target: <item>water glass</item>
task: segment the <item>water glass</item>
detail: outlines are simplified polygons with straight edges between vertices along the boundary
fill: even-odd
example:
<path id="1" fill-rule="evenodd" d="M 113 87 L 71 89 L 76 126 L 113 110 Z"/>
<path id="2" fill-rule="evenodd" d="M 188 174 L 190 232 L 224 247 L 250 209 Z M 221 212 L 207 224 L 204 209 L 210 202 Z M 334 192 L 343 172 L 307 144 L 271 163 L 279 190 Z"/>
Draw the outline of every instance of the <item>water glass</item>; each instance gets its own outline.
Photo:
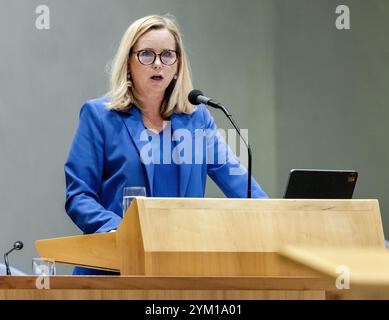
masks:
<path id="1" fill-rule="evenodd" d="M 54 259 L 46 258 L 33 258 L 32 261 L 32 273 L 35 275 L 51 276 L 56 274 L 55 260 Z"/>
<path id="2" fill-rule="evenodd" d="M 146 194 L 146 188 L 142 186 L 133 186 L 129 187 L 125 187 L 123 191 L 123 203 L 122 207 L 123 211 L 123 217 L 131 203 L 134 198 L 135 197 L 144 196 L 145 198 Z"/>

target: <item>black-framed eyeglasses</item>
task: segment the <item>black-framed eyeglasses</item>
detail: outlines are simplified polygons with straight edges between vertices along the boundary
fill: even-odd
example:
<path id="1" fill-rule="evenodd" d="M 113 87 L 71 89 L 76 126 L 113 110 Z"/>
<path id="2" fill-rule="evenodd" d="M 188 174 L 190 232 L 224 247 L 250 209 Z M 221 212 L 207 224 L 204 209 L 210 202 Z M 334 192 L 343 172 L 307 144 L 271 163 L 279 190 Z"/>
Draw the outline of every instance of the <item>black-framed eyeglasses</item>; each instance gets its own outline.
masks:
<path id="1" fill-rule="evenodd" d="M 157 53 L 150 49 L 143 49 L 145 50 L 140 50 L 132 53 L 137 55 L 138 60 L 141 64 L 146 65 L 150 65 L 154 63 L 156 59 L 157 56 L 159 56 L 161 63 L 169 66 L 174 64 L 177 60 L 178 55 L 177 51 L 165 49 L 161 53 L 157 54 Z"/>

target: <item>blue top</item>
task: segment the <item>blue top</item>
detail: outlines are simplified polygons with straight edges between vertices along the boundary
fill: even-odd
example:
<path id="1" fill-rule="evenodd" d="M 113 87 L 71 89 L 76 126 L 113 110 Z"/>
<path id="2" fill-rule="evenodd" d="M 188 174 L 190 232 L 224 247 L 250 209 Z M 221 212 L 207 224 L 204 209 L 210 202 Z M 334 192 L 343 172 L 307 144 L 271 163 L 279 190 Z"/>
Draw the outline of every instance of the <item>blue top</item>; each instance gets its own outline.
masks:
<path id="1" fill-rule="evenodd" d="M 153 197 L 179 197 L 179 168 L 173 159 L 172 152 L 176 146 L 175 141 L 171 139 L 172 133 L 170 122 L 159 134 L 153 133 L 149 130 L 150 134 L 155 136 L 152 138 L 159 140 L 159 149 L 157 153 L 157 158 L 159 153 L 159 158 L 154 165 L 153 188 Z M 172 187 L 169 188 L 166 187 L 167 183 Z"/>
<path id="2" fill-rule="evenodd" d="M 128 186 L 146 186 L 147 196 L 155 196 L 154 187 L 155 161 L 148 156 L 150 145 L 140 111 L 135 105 L 126 112 L 118 112 L 107 109 L 105 105 L 109 100 L 108 96 L 103 98 L 87 101 L 81 109 L 79 123 L 64 167 L 66 182 L 66 196 L 65 209 L 76 225 L 86 234 L 107 232 L 118 227 L 122 218 L 122 205 L 123 187 Z M 179 197 L 202 198 L 205 193 L 207 174 L 214 181 L 228 198 L 244 198 L 247 194 L 247 170 L 239 161 L 219 133 L 213 118 L 205 106 L 199 105 L 192 114 L 172 114 L 170 118 L 171 127 L 175 135 L 178 162 L 178 183 Z M 252 176 L 252 198 L 265 198 L 269 197 Z M 162 182 L 170 195 L 177 194 L 177 183 L 170 183 L 170 179 Z M 221 162 L 214 160 L 225 157 L 227 161 Z"/>

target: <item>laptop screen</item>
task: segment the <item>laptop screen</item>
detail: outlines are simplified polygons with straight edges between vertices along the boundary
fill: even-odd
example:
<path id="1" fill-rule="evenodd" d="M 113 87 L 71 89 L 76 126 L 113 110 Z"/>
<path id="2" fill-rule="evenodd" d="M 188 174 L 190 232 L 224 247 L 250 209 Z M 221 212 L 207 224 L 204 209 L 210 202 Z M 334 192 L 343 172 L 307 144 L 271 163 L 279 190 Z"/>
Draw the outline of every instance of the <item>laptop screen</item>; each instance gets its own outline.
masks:
<path id="1" fill-rule="evenodd" d="M 353 194 L 356 182 L 359 174 L 354 170 L 323 170 L 301 169 L 294 169 L 290 171 L 289 178 L 284 196 L 284 198 L 295 199 L 351 199 Z"/>

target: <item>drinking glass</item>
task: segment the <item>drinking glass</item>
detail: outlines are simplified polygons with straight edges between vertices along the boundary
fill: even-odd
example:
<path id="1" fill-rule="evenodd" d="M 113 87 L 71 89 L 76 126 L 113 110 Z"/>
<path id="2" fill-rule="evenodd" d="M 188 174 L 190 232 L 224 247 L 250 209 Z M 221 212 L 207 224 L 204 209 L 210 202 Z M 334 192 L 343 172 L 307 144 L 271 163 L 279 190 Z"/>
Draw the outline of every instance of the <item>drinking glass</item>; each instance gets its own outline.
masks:
<path id="1" fill-rule="evenodd" d="M 51 276 L 56 274 L 56 270 L 55 263 L 54 259 L 46 258 L 33 258 L 32 261 L 32 272 L 34 275 L 38 275 Z"/>
<path id="2" fill-rule="evenodd" d="M 123 217 L 135 196 L 146 196 L 146 188 L 142 186 L 132 186 L 130 187 L 125 187 L 123 190 L 123 202 L 122 206 L 123 212 Z"/>

